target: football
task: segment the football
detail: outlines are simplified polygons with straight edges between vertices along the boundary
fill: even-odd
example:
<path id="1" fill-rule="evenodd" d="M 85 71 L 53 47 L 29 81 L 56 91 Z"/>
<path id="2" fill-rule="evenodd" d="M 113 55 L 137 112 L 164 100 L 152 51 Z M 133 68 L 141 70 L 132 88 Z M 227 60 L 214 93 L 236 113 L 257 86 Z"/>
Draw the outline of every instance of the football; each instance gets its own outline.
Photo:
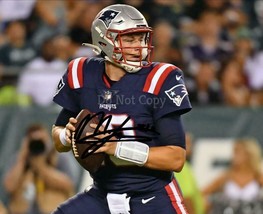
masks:
<path id="1" fill-rule="evenodd" d="M 82 167 L 91 173 L 95 173 L 104 161 L 106 154 L 104 153 L 94 153 L 92 152 L 97 145 L 95 141 L 91 141 L 95 139 L 89 138 L 87 140 L 86 133 L 89 132 L 94 132 L 94 129 L 90 127 L 90 124 L 93 123 L 98 124 L 99 120 L 97 116 L 92 113 L 87 109 L 82 109 L 79 114 L 76 116 L 77 122 L 75 125 L 76 130 L 72 134 L 72 151 L 75 158 Z"/>

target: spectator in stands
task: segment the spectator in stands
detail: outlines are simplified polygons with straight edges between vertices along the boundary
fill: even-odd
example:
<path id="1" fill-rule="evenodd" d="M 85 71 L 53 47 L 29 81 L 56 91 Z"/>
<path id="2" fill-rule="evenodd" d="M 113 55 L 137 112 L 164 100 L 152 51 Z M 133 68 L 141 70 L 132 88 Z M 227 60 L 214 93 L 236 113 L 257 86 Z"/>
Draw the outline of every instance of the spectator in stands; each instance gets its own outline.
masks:
<path id="1" fill-rule="evenodd" d="M 199 62 L 198 62 L 195 67 L 196 71 L 194 71 L 195 74 L 193 79 L 189 78 L 186 81 L 187 86 L 189 95 L 190 98 L 192 103 L 196 105 L 221 105 L 222 103 L 222 93 L 219 81 L 218 80 L 218 76 L 217 67 L 213 62 L 204 60 Z"/>
<path id="2" fill-rule="evenodd" d="M 182 170 L 180 173 L 174 173 L 175 176 L 181 188 L 183 194 L 185 205 L 189 213 L 190 214 L 203 214 L 205 213 L 204 200 L 200 190 L 198 186 L 197 185 L 196 179 L 194 175 L 192 170 L 191 163 L 193 136 L 190 132 L 186 132 L 186 161 Z"/>
<path id="3" fill-rule="evenodd" d="M 229 59 L 224 65 L 223 63 L 222 69 L 220 73 L 220 81 L 222 89 L 223 97 L 223 101 L 225 105 L 234 106 L 250 106 L 251 102 L 251 93 L 246 81 L 246 77 L 244 73 L 243 67 L 241 63 L 235 59 Z"/>
<path id="4" fill-rule="evenodd" d="M 75 59 L 73 58 L 84 57 L 91 57 L 96 55 L 91 47 L 83 46 L 82 44 L 77 37 L 78 35 L 73 32 L 70 33 L 69 34 L 69 44 L 68 48 L 71 50 L 69 50 L 70 56 L 70 60 Z"/>
<path id="5" fill-rule="evenodd" d="M 254 0 L 254 7 L 251 7 L 256 11 L 254 11 L 256 15 L 256 25 L 254 25 L 252 29 L 253 31 L 253 33 L 252 34 L 257 43 L 261 50 L 263 50 L 263 1 L 259 0 Z M 247 4 L 251 4 L 250 2 L 246 2 Z M 249 17 L 251 17 L 250 15 Z"/>
<path id="6" fill-rule="evenodd" d="M 69 37 L 72 35 L 67 35 L 62 34 L 54 36 L 53 41 L 54 39 L 54 44 L 56 52 L 56 58 L 69 63 L 71 60 L 76 58 L 83 57 L 90 57 L 95 56 L 95 53 L 91 47 L 88 47 L 78 43 L 78 39 L 76 42 L 74 37 Z"/>
<path id="7" fill-rule="evenodd" d="M 79 18 L 81 15 L 85 10 L 87 5 L 87 1 L 81 1 L 69 0 L 65 0 L 64 3 L 65 3 L 66 11 L 66 17 L 68 27 L 74 26 L 79 20 Z"/>
<path id="8" fill-rule="evenodd" d="M 244 69 L 244 73 L 246 77 L 248 86 L 251 91 L 251 105 L 254 106 L 262 106 L 263 104 L 263 76 L 262 72 L 263 62 L 263 50 L 261 50 L 255 45 L 257 45 L 253 39 L 249 36 L 251 35 L 243 35 L 235 42 L 236 46 L 235 56 L 243 63 Z"/>
<path id="9" fill-rule="evenodd" d="M 224 213 L 223 211 L 226 207 L 230 207 L 236 210 L 244 203 L 259 203 L 258 205 L 263 203 L 258 201 L 263 199 L 260 196 L 260 192 L 262 188 L 263 184 L 262 169 L 262 159 L 261 148 L 259 144 L 256 140 L 248 138 L 243 138 L 241 139 L 236 139 L 234 146 L 232 159 L 229 168 L 224 172 L 210 184 L 204 188 L 203 193 L 206 198 L 210 209 L 216 208 L 220 208 L 220 211 L 217 210 L 217 213 Z M 240 212 L 232 211 L 235 213 L 242 213 Z M 250 213 L 255 213 L 251 211 Z"/>
<path id="10" fill-rule="evenodd" d="M 36 2 L 31 16 L 29 20 L 28 19 L 29 25 L 28 29 L 30 34 L 30 39 L 34 45 L 37 50 L 41 49 L 41 46 L 44 41 L 48 38 L 55 35 L 56 34 L 64 34 L 68 32 L 67 20 L 65 19 L 66 15 L 66 8 L 64 0 L 54 0 L 50 1 L 42 0 L 35 0 Z"/>
<path id="11" fill-rule="evenodd" d="M 223 12 L 222 17 L 222 23 L 224 39 L 229 42 L 228 45 L 233 45 L 233 43 L 243 32 L 247 32 L 248 30 L 248 20 L 246 14 L 240 9 L 242 8 L 230 7 Z"/>
<path id="12" fill-rule="evenodd" d="M 0 86 L 0 106 L 4 106 L 17 105 L 18 103 L 18 96 L 16 92 L 16 88 L 10 85 L 5 85 L 7 86 Z"/>
<path id="13" fill-rule="evenodd" d="M 60 34 L 61 35 L 56 35 L 54 38 L 54 43 L 56 51 L 57 57 L 59 59 L 66 62 L 70 62 L 70 61 L 75 50 L 74 48 L 72 51 L 71 44 L 72 43 L 70 37 L 68 35 Z"/>
<path id="14" fill-rule="evenodd" d="M 36 56 L 36 52 L 32 45 L 26 40 L 26 31 L 24 23 L 21 21 L 12 21 L 6 26 L 4 36 L 6 37 L 6 41 L 0 47 L 0 105 L 4 105 L 17 104 L 17 100 L 16 85 L 19 73 L 24 65 L 29 61 Z"/>
<path id="15" fill-rule="evenodd" d="M 246 62 L 251 56 L 252 58 L 257 50 L 255 45 L 256 45 L 250 36 L 250 33 L 248 32 L 240 34 L 233 43 L 234 47 L 234 52 L 233 57 L 243 66 L 247 65 L 246 64 Z"/>
<path id="16" fill-rule="evenodd" d="M 91 43 L 91 33 L 90 31 L 92 22 L 97 13 L 102 9 L 105 4 L 110 4 L 110 1 L 105 2 L 100 0 L 98 1 L 77 1 L 67 0 L 66 3 L 68 9 L 68 13 L 67 17 L 69 26 L 68 33 L 69 40 L 68 53 L 70 53 L 70 60 L 75 58 L 82 57 L 90 57 L 95 56 L 95 54 L 90 47 L 84 46 L 82 45 L 83 41 L 87 41 L 87 43 Z"/>
<path id="17" fill-rule="evenodd" d="M 221 37 L 222 31 L 221 18 L 218 13 L 211 11 L 204 11 L 200 16 L 197 22 L 194 23 L 187 27 L 182 28 L 191 32 L 192 32 L 193 36 L 187 42 L 184 49 L 184 55 L 185 61 L 188 66 L 188 71 L 190 75 L 194 75 L 195 61 L 201 61 L 208 60 L 219 66 L 225 60 L 232 54 L 233 48 L 228 45 L 224 45 L 224 41 Z"/>
<path id="18" fill-rule="evenodd" d="M 61 76 L 65 72 L 68 64 L 64 61 L 57 59 L 56 47 L 54 43 L 54 38 L 53 37 L 46 39 L 42 45 L 41 56 L 35 58 L 25 66 L 24 70 L 22 71 L 18 81 L 18 86 L 19 99 L 23 99 L 23 102 L 18 101 L 22 105 L 27 105 L 32 104 L 40 106 L 48 106 L 52 104 L 53 95 L 55 94 L 57 86 Z M 27 97 L 26 102 L 25 97 Z"/>
<path id="19" fill-rule="evenodd" d="M 30 124 L 28 127 L 20 149 L 15 159 L 11 160 L 12 164 L 13 165 L 9 166 L 4 178 L 4 187 L 9 197 L 8 207 L 10 214 L 24 213 L 31 214 L 48 214 L 60 203 L 70 197 L 74 192 L 74 184 L 71 178 L 71 174 L 68 159 L 61 159 L 52 146 L 50 136 L 48 131 L 42 124 Z"/>
<path id="20" fill-rule="evenodd" d="M 229 4 L 229 0 L 195 0 L 191 1 L 187 1 L 189 2 L 186 8 L 185 14 L 189 17 L 194 20 L 197 20 L 201 14 L 205 11 L 212 11 L 217 13 L 221 13 L 227 8 Z"/>
<path id="21" fill-rule="evenodd" d="M 184 11 L 183 4 L 183 2 L 177 1 L 152 0 L 152 6 L 150 7 L 148 7 L 148 9 L 150 13 L 150 24 L 152 24 L 152 26 L 155 26 L 153 25 L 161 20 L 164 20 L 170 23 L 176 29 L 178 28 L 180 19 Z"/>
<path id="22" fill-rule="evenodd" d="M 156 23 L 155 24 L 153 28 L 155 33 L 153 34 L 154 38 L 153 37 L 154 45 L 154 52 L 153 57 L 154 55 L 154 61 L 165 61 L 172 64 L 175 64 L 182 69 L 183 69 L 183 60 L 180 48 L 178 42 L 176 32 L 174 28 L 168 21 L 165 20 L 161 20 Z M 162 33 L 165 32 L 167 33 Z"/>
<path id="23" fill-rule="evenodd" d="M 85 41 L 88 43 L 91 43 L 91 31 L 90 33 L 91 25 L 93 20 L 97 14 L 104 6 L 105 2 L 102 1 L 83 1 L 82 3 L 83 8 L 82 8 L 81 12 L 78 17 L 75 17 L 75 21 L 72 24 L 69 29 L 69 34 L 71 38 L 75 38 L 73 40 L 80 45 Z M 76 5 L 80 4 L 77 1 Z M 83 2 L 85 2 L 85 4 L 83 4 Z"/>
<path id="24" fill-rule="evenodd" d="M 7 211 L 7 210 L 2 202 L 0 200 L 0 213 L 3 214 L 8 214 Z"/>
<path id="25" fill-rule="evenodd" d="M 36 0 L 26 0 L 14 1 L 10 1 L 0 0 L 0 24 L 2 23 L 4 24 L 11 21 L 18 20 L 26 20 L 30 15 L 35 4 Z"/>
<path id="26" fill-rule="evenodd" d="M 12 22 L 18 20 L 25 22 L 30 16 L 33 8 L 35 4 L 35 0 L 28 0 L 12 1 L 0 0 L 0 46 L 7 42 L 7 38 L 3 32 L 6 26 L 9 22 Z"/>
<path id="27" fill-rule="evenodd" d="M 12 72 L 12 69 L 17 69 L 16 72 L 18 72 L 21 68 L 23 66 L 36 56 L 36 52 L 33 46 L 27 41 L 26 36 L 26 28 L 23 22 L 21 21 L 12 21 L 6 26 L 5 31 L 6 36 L 7 40 L 7 43 L 1 46 L 0 49 L 0 65 L 5 66 L 4 68 L 6 69 L 10 69 L 10 72 Z"/>
<path id="28" fill-rule="evenodd" d="M 5 81 L 2 78 L 1 71 L 1 67 L 0 69 L 0 106 L 5 105 L 17 105 L 18 103 L 18 95 L 16 89 L 16 87 L 11 84 L 9 84 Z"/>

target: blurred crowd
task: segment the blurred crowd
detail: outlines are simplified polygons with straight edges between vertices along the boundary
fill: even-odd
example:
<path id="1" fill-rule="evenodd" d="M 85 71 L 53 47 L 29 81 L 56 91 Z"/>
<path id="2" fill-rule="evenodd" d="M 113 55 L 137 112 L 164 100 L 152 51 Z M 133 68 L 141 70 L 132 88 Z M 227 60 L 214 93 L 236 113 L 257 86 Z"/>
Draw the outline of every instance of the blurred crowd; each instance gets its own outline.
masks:
<path id="1" fill-rule="evenodd" d="M 82 42 L 91 43 L 91 36 L 90 29 L 93 18 L 105 6 L 116 3 L 125 3 L 135 6 L 144 14 L 149 24 L 154 30 L 154 61 L 161 61 L 174 64 L 184 71 L 186 85 L 193 105 L 218 105 L 254 107 L 263 106 L 263 74 L 261 69 L 263 64 L 263 0 L 257 0 L 54 0 L 50 1 L 42 0 L 30 0 L 10 1 L 0 0 L 0 105 L 38 105 L 45 106 L 52 105 L 52 99 L 59 78 L 66 69 L 68 63 L 71 59 L 81 56 L 91 57 L 95 55 L 90 48 L 82 46 Z"/>

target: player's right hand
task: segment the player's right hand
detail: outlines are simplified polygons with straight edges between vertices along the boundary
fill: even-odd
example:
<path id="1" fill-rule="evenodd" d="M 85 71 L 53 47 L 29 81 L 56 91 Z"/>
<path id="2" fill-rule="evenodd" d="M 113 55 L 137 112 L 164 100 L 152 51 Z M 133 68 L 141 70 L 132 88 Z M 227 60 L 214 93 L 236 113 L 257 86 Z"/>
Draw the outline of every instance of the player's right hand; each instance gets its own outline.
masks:
<path id="1" fill-rule="evenodd" d="M 75 126 L 73 125 L 77 123 L 77 119 L 72 117 L 71 117 L 65 128 L 66 128 L 66 139 L 67 143 L 71 144 L 71 140 L 72 132 L 76 131 L 75 130 Z"/>

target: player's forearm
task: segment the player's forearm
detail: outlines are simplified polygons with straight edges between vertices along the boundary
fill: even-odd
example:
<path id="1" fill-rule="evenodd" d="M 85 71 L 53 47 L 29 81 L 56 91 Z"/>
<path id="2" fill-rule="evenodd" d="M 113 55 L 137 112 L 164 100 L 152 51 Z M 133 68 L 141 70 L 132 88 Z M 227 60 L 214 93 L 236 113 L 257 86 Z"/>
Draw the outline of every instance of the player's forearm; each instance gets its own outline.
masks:
<path id="1" fill-rule="evenodd" d="M 170 146 L 150 147 L 150 149 L 147 149 L 147 146 L 143 143 L 135 141 L 133 142 L 123 142 L 118 142 L 116 147 L 116 144 L 111 142 L 105 144 L 96 151 L 95 153 L 104 152 L 110 155 L 113 155 L 119 159 L 123 160 L 142 166 L 149 168 L 160 170 L 180 172 L 182 169 L 186 159 L 186 150 L 178 146 Z"/>
<path id="2" fill-rule="evenodd" d="M 63 127 L 57 126 L 53 126 L 52 129 L 52 137 L 55 147 L 58 152 L 66 152 L 70 151 L 71 147 L 67 146 L 65 146 L 61 143 L 60 136 L 60 132 L 65 128 Z"/>
<path id="3" fill-rule="evenodd" d="M 184 149 L 180 147 L 174 146 L 164 146 L 160 147 L 151 147 L 149 153 L 148 159 L 144 166 L 150 168 L 159 170 L 163 170 L 179 172 L 181 171 L 185 162 L 186 157 L 186 153 Z"/>

